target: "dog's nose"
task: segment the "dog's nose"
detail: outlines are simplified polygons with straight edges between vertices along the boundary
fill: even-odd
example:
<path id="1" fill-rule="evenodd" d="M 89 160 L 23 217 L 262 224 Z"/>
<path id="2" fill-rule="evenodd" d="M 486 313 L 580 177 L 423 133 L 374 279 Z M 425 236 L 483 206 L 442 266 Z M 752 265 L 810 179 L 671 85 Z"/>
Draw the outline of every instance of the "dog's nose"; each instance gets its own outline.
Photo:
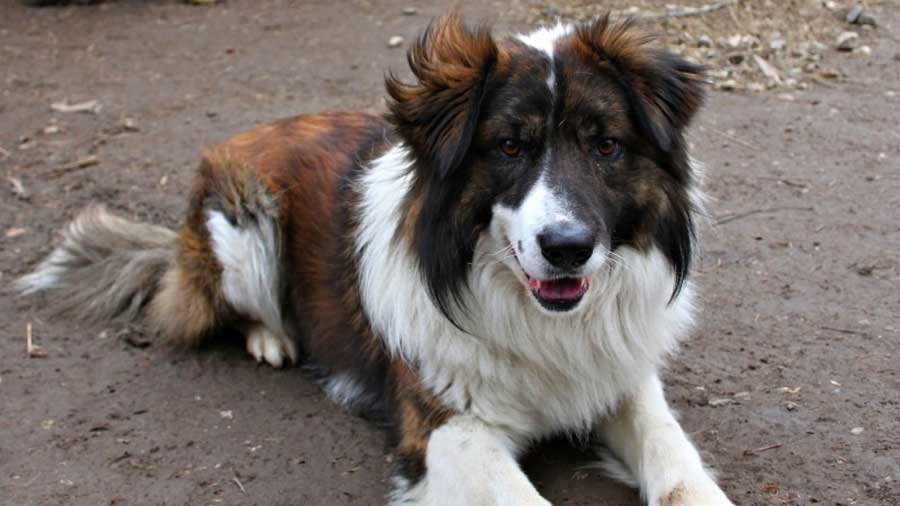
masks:
<path id="1" fill-rule="evenodd" d="M 552 265 L 561 269 L 570 270 L 584 265 L 592 255 L 596 240 L 594 233 L 588 228 L 579 224 L 568 223 L 563 225 L 557 225 L 538 234 L 537 238 L 543 257 Z"/>

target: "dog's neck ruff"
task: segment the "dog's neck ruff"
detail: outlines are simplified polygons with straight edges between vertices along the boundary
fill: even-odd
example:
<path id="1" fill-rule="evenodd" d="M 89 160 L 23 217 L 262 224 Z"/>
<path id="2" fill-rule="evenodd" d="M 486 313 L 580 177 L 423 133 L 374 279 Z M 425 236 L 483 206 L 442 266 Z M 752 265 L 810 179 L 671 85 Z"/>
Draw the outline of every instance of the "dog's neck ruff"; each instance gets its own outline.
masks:
<path id="1" fill-rule="evenodd" d="M 373 162 L 360 180 L 359 226 L 355 245 L 359 261 L 360 287 L 364 309 L 374 330 L 393 355 L 404 360 L 417 369 L 422 383 L 450 409 L 469 413 L 526 438 L 538 438 L 555 432 L 584 433 L 643 378 L 655 372 L 691 325 L 693 292 L 689 284 L 669 305 L 674 280 L 671 267 L 656 249 L 643 253 L 630 248 L 619 248 L 618 258 L 591 278 L 592 291 L 576 313 L 554 317 L 540 311 L 510 269 L 491 255 L 505 246 L 486 231 L 479 240 L 468 276 L 467 306 L 469 313 L 463 321 L 464 333 L 441 314 L 429 296 L 412 249 L 395 235 L 403 212 L 404 197 L 410 190 L 413 177 L 411 152 L 400 143 Z"/>

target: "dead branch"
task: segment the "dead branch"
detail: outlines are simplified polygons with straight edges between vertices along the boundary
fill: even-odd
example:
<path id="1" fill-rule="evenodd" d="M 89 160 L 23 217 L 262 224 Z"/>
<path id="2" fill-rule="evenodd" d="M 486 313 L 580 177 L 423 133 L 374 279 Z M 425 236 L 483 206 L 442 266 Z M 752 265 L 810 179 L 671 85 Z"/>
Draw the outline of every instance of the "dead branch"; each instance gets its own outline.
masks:
<path id="1" fill-rule="evenodd" d="M 810 212 L 814 211 L 814 207 L 787 206 L 779 207 L 756 209 L 747 211 L 742 213 L 738 213 L 718 220 L 713 223 L 713 226 L 717 226 L 758 214 L 775 213 L 785 211 L 801 211 Z"/>
<path id="2" fill-rule="evenodd" d="M 702 6 L 696 7 L 679 7 L 667 8 L 665 12 L 654 12 L 638 14 L 632 17 L 639 21 L 645 21 L 656 20 L 664 18 L 673 18 L 704 15 L 728 7 L 733 6 L 737 4 L 737 0 L 722 0 Z"/>

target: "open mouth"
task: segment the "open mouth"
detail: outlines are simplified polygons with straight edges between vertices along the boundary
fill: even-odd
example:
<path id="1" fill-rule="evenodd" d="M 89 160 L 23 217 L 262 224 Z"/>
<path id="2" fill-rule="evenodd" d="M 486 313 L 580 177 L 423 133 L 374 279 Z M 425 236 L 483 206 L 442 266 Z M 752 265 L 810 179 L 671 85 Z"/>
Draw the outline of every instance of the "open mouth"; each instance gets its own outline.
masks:
<path id="1" fill-rule="evenodd" d="M 526 278 L 528 287 L 532 294 L 541 306 L 550 311 L 563 312 L 574 309 L 579 303 L 589 288 L 590 282 L 588 277 L 564 277 L 548 280 L 540 280 L 532 277 L 525 271 L 513 249 L 513 255 Z"/>
<path id="2" fill-rule="evenodd" d="M 566 277 L 550 280 L 539 280 L 531 277 L 526 273 L 529 288 L 536 300 L 546 309 L 559 312 L 568 311 L 577 306 L 589 288 L 589 279 L 585 277 Z"/>

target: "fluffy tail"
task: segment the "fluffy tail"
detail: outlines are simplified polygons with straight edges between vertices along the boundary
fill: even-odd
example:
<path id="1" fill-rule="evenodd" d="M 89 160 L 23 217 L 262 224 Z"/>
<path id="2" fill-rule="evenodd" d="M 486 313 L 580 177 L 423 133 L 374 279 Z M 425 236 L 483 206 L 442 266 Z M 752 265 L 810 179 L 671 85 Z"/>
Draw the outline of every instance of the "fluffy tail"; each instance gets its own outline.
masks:
<path id="1" fill-rule="evenodd" d="M 113 215 L 100 205 L 94 205 L 82 212 L 65 230 L 63 243 L 52 252 L 33 272 L 19 279 L 16 286 L 25 294 L 47 292 L 54 313 L 88 323 L 99 323 L 112 320 L 135 321 L 157 292 L 164 274 L 174 265 L 178 238 L 176 233 L 163 227 L 130 221 Z"/>

